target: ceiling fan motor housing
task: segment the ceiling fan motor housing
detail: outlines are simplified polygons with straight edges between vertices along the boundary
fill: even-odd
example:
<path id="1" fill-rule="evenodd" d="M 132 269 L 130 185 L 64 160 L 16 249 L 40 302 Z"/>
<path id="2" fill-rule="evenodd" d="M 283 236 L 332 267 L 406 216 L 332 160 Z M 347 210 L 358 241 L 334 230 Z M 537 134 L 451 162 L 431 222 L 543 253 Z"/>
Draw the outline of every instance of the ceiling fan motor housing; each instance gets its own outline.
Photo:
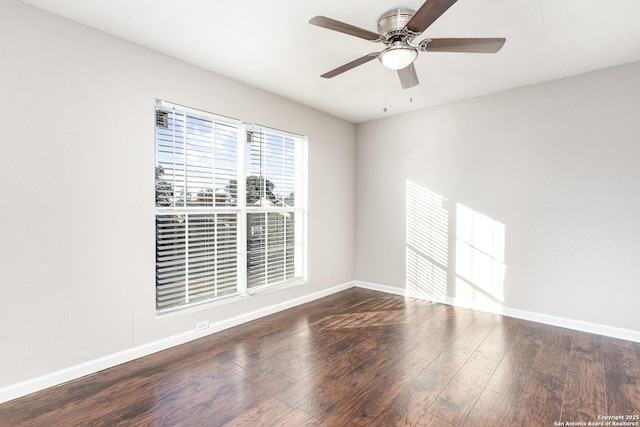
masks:
<path id="1" fill-rule="evenodd" d="M 415 13 L 413 10 L 406 8 L 396 8 L 387 12 L 380 17 L 378 23 L 378 33 L 384 37 L 384 44 L 391 44 L 398 41 L 403 41 L 407 40 L 408 36 L 407 32 L 404 29 L 406 25 Z"/>

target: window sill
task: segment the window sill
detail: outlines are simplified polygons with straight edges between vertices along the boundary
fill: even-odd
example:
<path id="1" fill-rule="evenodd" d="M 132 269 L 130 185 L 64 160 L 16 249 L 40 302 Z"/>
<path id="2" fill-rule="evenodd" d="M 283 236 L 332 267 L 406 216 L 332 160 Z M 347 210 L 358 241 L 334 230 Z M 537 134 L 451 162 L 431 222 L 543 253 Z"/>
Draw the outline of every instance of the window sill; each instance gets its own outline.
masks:
<path id="1" fill-rule="evenodd" d="M 256 296 L 263 295 L 307 284 L 308 282 L 304 279 L 295 279 L 297 280 L 288 281 L 273 285 L 268 285 L 251 289 L 244 295 L 238 293 L 210 300 L 200 302 L 189 305 L 170 308 L 161 311 L 157 311 L 155 316 L 156 320 L 171 318 L 198 312 L 213 308 L 219 306 L 229 304 L 247 299 Z"/>

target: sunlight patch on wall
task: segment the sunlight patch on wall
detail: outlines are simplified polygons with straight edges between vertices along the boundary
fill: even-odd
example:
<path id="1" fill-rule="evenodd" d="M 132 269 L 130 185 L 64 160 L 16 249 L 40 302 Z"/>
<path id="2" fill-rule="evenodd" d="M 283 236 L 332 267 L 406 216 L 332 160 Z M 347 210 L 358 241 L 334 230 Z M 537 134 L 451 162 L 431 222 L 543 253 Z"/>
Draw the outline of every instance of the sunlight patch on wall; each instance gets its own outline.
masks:
<path id="1" fill-rule="evenodd" d="M 410 181 L 407 181 L 407 194 L 406 251 L 406 258 L 407 290 L 408 294 L 420 298 L 438 301 L 446 299 L 447 291 L 448 245 L 449 214 L 445 206 L 446 200 L 445 198 Z"/>
<path id="2" fill-rule="evenodd" d="M 504 285 L 506 268 L 505 259 L 505 225 L 460 203 L 456 203 L 411 181 L 407 181 L 406 206 L 406 292 L 409 296 L 432 301 L 458 305 L 491 311 L 500 312 L 504 303 Z"/>
<path id="3" fill-rule="evenodd" d="M 502 307 L 504 300 L 505 256 L 505 225 L 459 203 L 456 206 L 456 273 L 455 294 L 456 300 L 469 303 L 474 306 L 481 306 L 489 309 Z"/>

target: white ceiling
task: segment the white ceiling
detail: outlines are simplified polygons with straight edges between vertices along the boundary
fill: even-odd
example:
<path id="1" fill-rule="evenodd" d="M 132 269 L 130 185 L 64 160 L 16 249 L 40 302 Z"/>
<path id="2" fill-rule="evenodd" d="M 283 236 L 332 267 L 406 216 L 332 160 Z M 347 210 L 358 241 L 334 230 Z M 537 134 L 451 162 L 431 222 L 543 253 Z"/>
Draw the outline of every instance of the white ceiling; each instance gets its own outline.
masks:
<path id="1" fill-rule="evenodd" d="M 394 71 L 386 70 L 377 59 L 331 79 L 320 78 L 321 74 L 368 53 L 382 50 L 382 45 L 308 24 L 309 19 L 319 14 L 374 31 L 380 14 L 397 7 L 419 8 L 424 0 L 372 0 L 366 1 L 343 0 L 24 0 L 24 2 L 250 85 L 290 99 L 355 123 L 530 84 L 578 74 L 640 60 L 640 0 L 459 0 L 417 39 L 441 37 L 506 37 L 507 43 L 498 54 L 444 53 L 421 53 L 415 64 L 421 85 L 403 91 Z"/>

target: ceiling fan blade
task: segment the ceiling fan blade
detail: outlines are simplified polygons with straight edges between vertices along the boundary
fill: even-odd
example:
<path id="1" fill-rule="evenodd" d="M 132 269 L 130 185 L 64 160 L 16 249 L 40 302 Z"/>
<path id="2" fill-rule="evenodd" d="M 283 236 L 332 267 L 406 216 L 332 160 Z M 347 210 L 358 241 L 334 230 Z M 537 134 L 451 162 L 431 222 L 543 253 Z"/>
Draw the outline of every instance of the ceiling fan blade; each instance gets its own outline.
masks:
<path id="1" fill-rule="evenodd" d="M 323 16 L 316 16 L 309 21 L 309 23 L 318 26 L 340 32 L 372 41 L 379 41 L 381 38 L 380 34 L 345 23 Z"/>
<path id="2" fill-rule="evenodd" d="M 406 24 L 405 28 L 411 32 L 419 34 L 424 31 L 436 20 L 454 4 L 458 0 L 427 0 Z"/>
<path id="3" fill-rule="evenodd" d="M 402 69 L 397 70 L 398 75 L 403 89 L 408 89 L 412 87 L 417 86 L 419 83 L 415 68 L 413 63 L 408 66 Z"/>
<path id="4" fill-rule="evenodd" d="M 495 53 L 499 51 L 507 40 L 504 38 L 438 38 L 427 41 L 426 46 L 423 50 L 430 52 L 458 52 L 481 53 Z"/>
<path id="5" fill-rule="evenodd" d="M 331 78 L 343 73 L 351 69 L 368 62 L 378 57 L 379 53 L 378 52 L 374 52 L 352 61 L 337 68 L 321 75 L 321 77 L 326 78 Z"/>

